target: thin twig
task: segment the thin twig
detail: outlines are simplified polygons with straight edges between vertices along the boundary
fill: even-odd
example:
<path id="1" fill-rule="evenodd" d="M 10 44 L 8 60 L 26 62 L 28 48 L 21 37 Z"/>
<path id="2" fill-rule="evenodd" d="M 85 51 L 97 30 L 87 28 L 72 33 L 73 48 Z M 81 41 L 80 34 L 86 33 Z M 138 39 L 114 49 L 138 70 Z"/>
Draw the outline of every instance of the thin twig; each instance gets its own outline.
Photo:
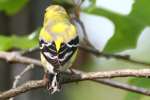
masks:
<path id="1" fill-rule="evenodd" d="M 81 4 L 83 3 L 83 0 L 72 0 L 74 5 L 80 8 Z"/>
<path id="2" fill-rule="evenodd" d="M 18 52 L 22 55 L 28 54 L 36 51 L 40 51 L 40 50 L 39 46 L 38 46 L 25 50 Z"/>
<path id="3" fill-rule="evenodd" d="M 16 76 L 14 81 L 13 84 L 12 88 L 16 88 L 20 80 L 25 73 L 34 68 L 34 66 L 35 65 L 31 64 L 27 66 L 20 74 Z M 14 100 L 14 97 L 13 97 L 8 100 Z"/>
<path id="4" fill-rule="evenodd" d="M 130 91 L 143 94 L 149 96 L 150 96 L 150 91 L 143 88 L 139 88 L 134 86 L 132 86 L 116 83 L 115 84 L 111 81 L 105 80 L 99 80 L 99 78 L 109 78 L 113 76 L 114 77 L 115 75 L 115 77 L 126 76 L 130 75 L 133 76 L 138 75 L 138 77 L 142 75 L 142 76 L 146 74 L 148 74 L 149 77 L 150 75 L 150 69 L 146 69 L 144 70 L 121 70 L 115 71 L 99 72 L 91 72 L 87 73 L 75 70 L 74 73 L 75 74 L 70 73 L 64 73 L 63 77 L 61 81 L 62 84 L 66 84 L 68 83 L 81 81 L 88 80 L 93 80 L 100 83 L 108 84 L 111 86 L 116 87 Z M 41 88 L 39 87 L 44 87 L 46 86 L 46 82 L 44 80 L 41 80 L 37 81 L 30 81 L 14 89 L 11 89 L 7 91 L 0 94 L 0 99 L 6 99 L 17 95 L 21 93 L 23 93 L 32 89 Z M 110 82 L 112 84 L 109 84 Z M 120 74 L 123 73 L 125 74 Z M 64 75 L 66 74 L 66 76 Z"/>
<path id="5" fill-rule="evenodd" d="M 117 88 L 125 90 L 132 92 L 133 92 L 145 95 L 150 96 L 150 90 L 143 88 L 132 85 L 128 85 L 128 84 L 121 83 L 108 79 L 94 79 L 93 81 L 106 85 L 116 88 Z"/>
<path id="6" fill-rule="evenodd" d="M 42 66 L 41 62 L 38 60 L 27 57 L 20 55 L 20 53 L 16 52 L 6 52 L 0 51 L 0 59 L 7 60 L 5 61 L 12 62 L 16 62 L 26 64 L 34 64 L 40 66 Z"/>
<path id="7" fill-rule="evenodd" d="M 85 30 L 84 23 L 78 17 L 76 17 L 72 19 L 73 24 L 74 23 L 74 25 L 76 25 L 77 28 L 79 33 L 83 33 L 83 40 L 84 40 L 85 45 L 87 45 L 88 47 L 90 47 L 96 50 L 96 48 L 90 42 L 87 34 L 86 29 Z M 80 30 L 80 29 L 82 29 Z M 82 30 L 82 31 L 81 31 Z"/>
<path id="8" fill-rule="evenodd" d="M 129 55 L 125 55 L 111 54 L 106 53 L 98 51 L 98 50 L 88 47 L 85 47 L 79 46 L 80 49 L 92 54 L 93 54 L 98 57 L 104 57 L 108 59 L 111 58 L 115 58 L 115 59 L 124 61 L 132 63 L 137 64 L 144 66 L 150 66 L 150 63 L 139 61 L 132 59 L 131 59 Z"/>

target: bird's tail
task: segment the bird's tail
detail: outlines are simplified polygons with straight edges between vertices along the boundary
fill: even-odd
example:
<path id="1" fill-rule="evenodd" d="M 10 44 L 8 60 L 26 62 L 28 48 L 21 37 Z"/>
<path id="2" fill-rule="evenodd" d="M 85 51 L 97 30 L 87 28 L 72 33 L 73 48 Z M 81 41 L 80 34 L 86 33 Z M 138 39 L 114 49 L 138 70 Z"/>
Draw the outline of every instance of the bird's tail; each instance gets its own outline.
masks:
<path id="1" fill-rule="evenodd" d="M 60 90 L 60 84 L 58 74 L 60 73 L 55 73 L 57 72 L 53 73 L 49 73 L 48 76 L 48 83 L 47 88 L 50 93 L 51 94 L 52 94 Z"/>

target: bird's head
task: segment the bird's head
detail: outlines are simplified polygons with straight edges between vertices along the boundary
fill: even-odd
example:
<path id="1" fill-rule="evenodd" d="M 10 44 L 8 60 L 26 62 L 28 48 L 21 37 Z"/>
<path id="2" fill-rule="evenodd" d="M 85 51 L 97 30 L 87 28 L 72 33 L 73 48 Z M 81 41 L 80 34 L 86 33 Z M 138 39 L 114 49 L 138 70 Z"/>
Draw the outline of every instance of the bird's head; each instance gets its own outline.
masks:
<path id="1" fill-rule="evenodd" d="M 50 20 L 48 19 L 55 20 L 59 20 L 63 19 L 68 18 L 67 12 L 66 11 L 62 6 L 56 5 L 51 5 L 52 6 L 48 6 L 46 9 L 45 17 L 45 21 Z"/>

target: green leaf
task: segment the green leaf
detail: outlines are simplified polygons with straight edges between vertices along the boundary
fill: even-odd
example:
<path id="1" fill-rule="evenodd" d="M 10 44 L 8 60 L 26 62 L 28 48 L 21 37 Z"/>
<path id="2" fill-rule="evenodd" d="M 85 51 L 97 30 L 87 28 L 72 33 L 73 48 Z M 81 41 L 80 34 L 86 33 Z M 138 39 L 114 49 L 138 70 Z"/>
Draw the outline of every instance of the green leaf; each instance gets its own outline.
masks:
<path id="1" fill-rule="evenodd" d="M 38 43 L 39 42 L 35 39 L 32 40 L 30 39 L 26 36 L 21 37 L 13 36 L 12 37 L 13 44 L 11 45 L 15 48 L 24 49 L 28 49 L 33 47 L 37 45 Z"/>
<path id="2" fill-rule="evenodd" d="M 0 34 L 0 51 L 2 51 L 9 50 L 12 46 L 12 41 L 10 37 L 2 36 Z"/>
<path id="3" fill-rule="evenodd" d="M 9 15 L 12 15 L 16 13 L 25 6 L 26 3 L 27 5 L 28 0 L 0 0 L 0 11 L 4 11 L 5 12 Z"/>
<path id="4" fill-rule="evenodd" d="M 21 37 L 17 36 L 13 35 L 14 36 L 4 36 L 0 35 L 0 51 L 4 51 L 9 50 L 13 48 L 23 49 L 23 50 L 27 49 L 32 48 L 38 45 L 38 34 L 39 30 L 38 30 L 34 32 L 28 36 L 19 36 Z"/>
<path id="5" fill-rule="evenodd" d="M 114 22 L 115 28 L 115 33 L 112 38 L 108 41 L 104 49 L 104 52 L 114 53 L 115 52 L 119 52 L 127 49 L 134 48 L 136 47 L 138 38 L 140 35 L 142 31 L 146 26 L 150 25 L 150 8 L 149 3 L 150 5 L 150 0 L 136 0 L 135 4 L 134 4 L 132 12 L 128 15 L 121 15 L 110 11 L 102 8 L 97 8 L 99 7 L 94 6 L 87 8 L 83 9 L 83 11 L 90 14 L 94 14 L 100 16 L 104 16 L 108 18 Z"/>
<path id="6" fill-rule="evenodd" d="M 133 85 L 137 85 L 136 86 L 145 88 L 149 89 L 150 87 L 149 82 L 150 84 L 150 79 L 148 78 L 139 78 L 141 79 L 138 78 L 134 78 L 130 80 L 129 83 Z M 142 98 L 143 96 L 144 98 L 144 95 L 136 93 L 130 92 L 129 91 L 126 95 L 124 100 L 133 100 L 134 97 L 134 100 L 141 100 Z"/>

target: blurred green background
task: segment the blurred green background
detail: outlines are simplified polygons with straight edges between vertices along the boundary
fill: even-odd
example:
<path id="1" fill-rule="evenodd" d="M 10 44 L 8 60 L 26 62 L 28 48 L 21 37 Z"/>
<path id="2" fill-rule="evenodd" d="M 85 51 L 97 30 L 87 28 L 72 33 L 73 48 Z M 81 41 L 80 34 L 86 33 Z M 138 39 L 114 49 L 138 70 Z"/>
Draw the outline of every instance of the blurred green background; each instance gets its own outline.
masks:
<path id="1" fill-rule="evenodd" d="M 150 26 L 149 28 L 150 22 L 150 0 L 88 0 L 84 0 L 81 9 L 81 19 L 85 26 L 88 36 L 89 40 L 98 50 L 109 53 L 127 54 L 131 55 L 131 58 L 137 60 L 146 62 L 150 62 Z M 0 51 L 25 50 L 34 47 L 38 45 L 38 33 L 39 29 L 42 25 L 44 10 L 47 6 L 54 2 L 69 7 L 73 6 L 71 0 L 53 0 L 55 1 L 47 0 L 0 0 Z M 65 84 L 60 92 L 53 95 L 49 95 L 46 89 L 39 89 L 27 92 L 16 97 L 15 100 L 74 100 L 150 100 L 150 97 L 134 93 L 129 92 L 122 90 L 99 84 L 89 81 L 84 82 Z M 124 69 L 129 68 L 133 69 L 148 68 L 144 66 L 137 65 L 114 59 L 97 58 L 80 50 L 76 62 L 73 67 L 86 71 L 97 71 L 117 69 Z M 11 88 L 15 76 L 24 69 L 26 65 L 20 64 L 12 64 L 5 62 L 7 61 L 0 60 L 0 92 L 7 90 Z M 150 88 L 150 80 L 145 78 L 115 78 L 114 80 L 125 83 L 147 88 Z M 20 83 L 21 84 L 29 80 L 41 79 L 43 74 L 43 69 L 36 67 L 27 73 L 22 79 Z M 39 52 L 33 52 L 35 53 L 25 55 L 39 59 Z"/>

